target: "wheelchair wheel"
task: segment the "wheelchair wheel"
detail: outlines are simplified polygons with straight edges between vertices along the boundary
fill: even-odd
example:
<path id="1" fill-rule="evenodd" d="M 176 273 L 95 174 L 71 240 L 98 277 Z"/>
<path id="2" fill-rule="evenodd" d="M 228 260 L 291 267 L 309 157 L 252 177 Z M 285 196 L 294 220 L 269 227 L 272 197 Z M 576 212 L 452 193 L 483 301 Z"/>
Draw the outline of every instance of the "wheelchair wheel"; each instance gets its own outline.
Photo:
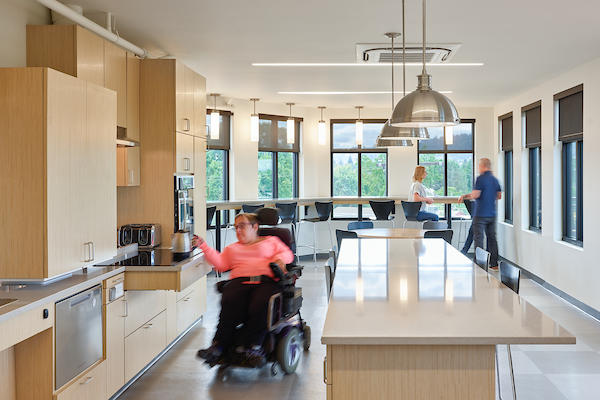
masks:
<path id="1" fill-rule="evenodd" d="M 303 331 L 303 339 L 304 339 L 303 343 L 303 347 L 305 351 L 308 351 L 310 347 L 311 343 L 311 329 L 309 325 L 304 324 Z"/>
<path id="2" fill-rule="evenodd" d="M 294 373 L 300 361 L 302 344 L 302 339 L 299 330 L 294 327 L 287 332 L 287 334 L 280 339 L 277 345 L 277 360 L 285 374 L 289 374 Z"/>

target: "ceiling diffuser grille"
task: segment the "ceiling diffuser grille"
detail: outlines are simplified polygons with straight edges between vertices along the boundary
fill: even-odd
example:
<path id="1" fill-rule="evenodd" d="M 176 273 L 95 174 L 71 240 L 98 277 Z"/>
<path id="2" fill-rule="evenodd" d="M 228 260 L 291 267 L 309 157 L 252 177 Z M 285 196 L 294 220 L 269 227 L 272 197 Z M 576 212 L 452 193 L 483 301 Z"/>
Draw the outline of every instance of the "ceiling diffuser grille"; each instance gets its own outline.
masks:
<path id="1" fill-rule="evenodd" d="M 362 63 L 392 63 L 391 45 L 387 44 L 356 44 L 356 54 L 357 62 Z M 436 44 L 427 47 L 425 57 L 427 63 L 440 63 L 449 62 L 460 47 L 460 44 Z M 420 45 L 412 44 L 406 46 L 406 63 L 418 63 L 422 62 L 422 48 Z M 401 63 L 403 60 L 402 47 L 398 46 L 394 46 L 394 63 Z"/>

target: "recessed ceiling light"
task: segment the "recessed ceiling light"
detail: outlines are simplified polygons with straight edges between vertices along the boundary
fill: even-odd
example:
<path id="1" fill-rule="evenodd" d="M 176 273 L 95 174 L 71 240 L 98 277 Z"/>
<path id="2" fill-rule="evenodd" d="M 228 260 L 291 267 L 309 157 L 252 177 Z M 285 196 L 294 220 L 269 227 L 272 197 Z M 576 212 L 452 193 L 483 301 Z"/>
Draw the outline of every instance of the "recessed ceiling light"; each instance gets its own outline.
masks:
<path id="1" fill-rule="evenodd" d="M 252 63 L 252 66 L 263 67 L 374 67 L 389 66 L 391 63 Z M 447 67 L 471 67 L 482 66 L 485 64 L 477 62 L 475 63 L 430 63 L 426 66 L 438 67 L 436 66 Z M 407 62 L 405 66 L 412 67 L 422 67 L 422 62 Z"/>
<path id="2" fill-rule="evenodd" d="M 291 95 L 351 95 L 374 94 L 391 94 L 391 91 L 279 91 L 278 94 Z M 450 91 L 438 91 L 441 93 L 449 94 L 454 92 Z M 394 91 L 394 93 L 403 93 L 400 91 Z"/>

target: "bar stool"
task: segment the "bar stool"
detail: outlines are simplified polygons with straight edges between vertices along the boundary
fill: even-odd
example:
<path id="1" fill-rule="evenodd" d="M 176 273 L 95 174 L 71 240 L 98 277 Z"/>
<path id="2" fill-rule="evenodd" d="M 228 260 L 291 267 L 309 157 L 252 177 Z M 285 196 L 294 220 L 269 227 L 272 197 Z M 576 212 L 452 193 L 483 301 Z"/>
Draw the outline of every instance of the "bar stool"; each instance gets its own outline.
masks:
<path id="1" fill-rule="evenodd" d="M 259 204 L 255 205 L 251 204 L 242 204 L 241 209 L 243 213 L 254 213 L 258 210 L 262 208 L 264 208 L 264 204 Z M 226 245 L 227 241 L 227 233 L 229 229 L 233 229 L 233 223 L 230 223 L 226 225 L 225 230 L 224 242 Z"/>
<path id="2" fill-rule="evenodd" d="M 327 222 L 328 226 L 331 247 L 333 247 L 334 242 L 332 233 L 330 216 L 332 215 L 333 209 L 333 202 L 315 202 L 315 208 L 317 212 L 318 217 L 303 218 L 299 223 L 305 222 L 312 223 L 313 227 L 313 238 L 312 245 L 308 244 L 298 244 L 297 248 L 298 247 L 305 247 L 313 249 L 313 259 L 316 263 L 316 254 L 318 250 L 329 250 L 327 249 L 321 249 L 317 248 L 317 231 L 316 227 L 319 222 Z M 298 227 L 298 239 L 300 235 L 300 230 L 301 224 Z"/>
<path id="3" fill-rule="evenodd" d="M 422 202 L 417 202 L 401 201 L 401 202 L 405 217 L 405 221 L 403 224 L 403 229 L 407 222 L 418 222 L 423 224 L 425 221 L 418 221 L 417 216 L 421 208 Z M 421 226 L 422 229 L 422 224 Z"/>
<path id="4" fill-rule="evenodd" d="M 376 218 L 375 220 L 380 221 L 392 221 L 392 227 L 395 226 L 394 218 L 395 217 L 391 215 L 394 210 L 395 206 L 395 200 L 383 201 L 371 201 L 370 199 L 369 203 L 374 214 L 375 214 Z"/>
<path id="5" fill-rule="evenodd" d="M 464 222 L 468 220 L 468 219 L 464 217 L 460 217 L 461 223 L 459 229 L 458 241 L 457 246 L 460 251 L 462 234 Z M 464 199 L 463 202 L 469 214 L 471 220 L 472 222 L 473 200 L 470 200 Z M 462 243 L 464 244 L 467 242 L 468 234 L 468 229 L 467 231 L 467 235 Z M 469 230 L 471 229 L 469 226 Z"/>
<path id="6" fill-rule="evenodd" d="M 211 226 L 211 223 L 215 215 L 216 211 L 216 206 L 210 206 L 212 207 L 207 207 L 207 217 L 206 221 L 207 225 L 206 227 L 207 233 L 208 233 L 212 234 L 213 240 L 213 245 L 215 248 L 216 244 L 216 238 L 215 231 L 214 232 Z M 219 228 L 220 227 L 215 227 L 215 230 Z"/>
<path id="7" fill-rule="evenodd" d="M 294 237 L 297 243 L 297 233 L 296 235 L 297 228 L 296 224 L 297 220 L 296 212 L 297 208 L 297 202 L 293 202 L 289 203 L 275 203 L 275 207 L 279 210 L 280 224 L 290 224 Z"/>
<path id="8" fill-rule="evenodd" d="M 350 231 L 358 229 L 370 229 L 374 228 L 374 225 L 372 221 L 354 221 L 349 223 L 348 224 L 347 229 Z"/>

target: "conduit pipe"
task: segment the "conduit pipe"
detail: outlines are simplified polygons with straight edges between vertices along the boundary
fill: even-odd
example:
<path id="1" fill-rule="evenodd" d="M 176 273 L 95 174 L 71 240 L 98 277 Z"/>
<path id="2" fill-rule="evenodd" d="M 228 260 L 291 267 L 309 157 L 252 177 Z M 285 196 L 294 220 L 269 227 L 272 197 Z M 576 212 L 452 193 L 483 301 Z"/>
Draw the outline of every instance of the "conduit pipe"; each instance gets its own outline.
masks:
<path id="1" fill-rule="evenodd" d="M 137 46 L 122 38 L 78 13 L 56 0 L 37 0 L 37 2 L 69 19 L 87 29 L 142 58 L 148 57 L 148 52 L 144 49 Z"/>

